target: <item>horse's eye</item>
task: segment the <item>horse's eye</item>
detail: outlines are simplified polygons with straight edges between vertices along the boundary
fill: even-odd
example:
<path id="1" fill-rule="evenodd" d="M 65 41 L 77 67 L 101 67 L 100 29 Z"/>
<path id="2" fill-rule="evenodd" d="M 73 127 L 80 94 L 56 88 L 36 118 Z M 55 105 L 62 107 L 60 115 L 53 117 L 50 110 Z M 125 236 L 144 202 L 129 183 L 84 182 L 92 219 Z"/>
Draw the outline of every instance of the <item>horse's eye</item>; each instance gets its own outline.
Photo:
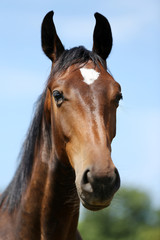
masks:
<path id="1" fill-rule="evenodd" d="M 60 107 L 64 100 L 63 92 L 57 91 L 59 90 L 54 90 L 53 92 L 53 96 L 55 100 L 57 107 Z"/>

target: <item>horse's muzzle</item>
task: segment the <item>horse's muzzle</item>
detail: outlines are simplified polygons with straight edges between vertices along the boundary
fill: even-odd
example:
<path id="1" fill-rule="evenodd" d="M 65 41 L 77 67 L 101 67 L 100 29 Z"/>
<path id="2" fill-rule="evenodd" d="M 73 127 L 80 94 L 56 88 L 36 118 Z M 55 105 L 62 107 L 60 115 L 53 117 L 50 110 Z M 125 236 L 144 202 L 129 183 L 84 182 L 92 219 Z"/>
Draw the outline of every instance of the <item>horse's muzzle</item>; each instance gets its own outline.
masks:
<path id="1" fill-rule="evenodd" d="M 98 176 L 94 175 L 92 171 L 88 169 L 86 169 L 82 177 L 81 184 L 81 190 L 79 194 L 81 201 L 84 206 L 85 207 L 90 210 L 99 210 L 104 208 L 110 205 L 112 199 L 116 191 L 119 189 L 120 185 L 120 177 L 117 169 L 115 167 L 113 171 L 113 172 L 104 176 Z"/>

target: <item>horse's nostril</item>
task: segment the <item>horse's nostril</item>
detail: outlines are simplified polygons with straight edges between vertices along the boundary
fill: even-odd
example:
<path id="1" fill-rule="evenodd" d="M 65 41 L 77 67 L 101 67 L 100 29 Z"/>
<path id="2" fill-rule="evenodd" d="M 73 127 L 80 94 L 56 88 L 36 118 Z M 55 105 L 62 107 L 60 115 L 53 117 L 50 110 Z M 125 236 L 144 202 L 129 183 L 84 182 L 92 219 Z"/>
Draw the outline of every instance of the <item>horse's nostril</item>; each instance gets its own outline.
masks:
<path id="1" fill-rule="evenodd" d="M 86 192 L 90 193 L 93 192 L 93 187 L 92 189 L 91 183 L 92 179 L 91 174 L 89 169 L 88 169 L 84 172 L 81 183 L 82 189 Z"/>
<path id="2" fill-rule="evenodd" d="M 115 186 L 115 189 L 118 190 L 120 186 L 120 178 L 119 173 L 116 167 L 114 171 L 115 173 L 115 184 L 114 182 Z"/>
<path id="3" fill-rule="evenodd" d="M 87 177 L 89 170 L 87 169 L 84 173 L 82 179 L 82 184 L 86 184 L 90 181 L 88 181 L 88 175 Z"/>

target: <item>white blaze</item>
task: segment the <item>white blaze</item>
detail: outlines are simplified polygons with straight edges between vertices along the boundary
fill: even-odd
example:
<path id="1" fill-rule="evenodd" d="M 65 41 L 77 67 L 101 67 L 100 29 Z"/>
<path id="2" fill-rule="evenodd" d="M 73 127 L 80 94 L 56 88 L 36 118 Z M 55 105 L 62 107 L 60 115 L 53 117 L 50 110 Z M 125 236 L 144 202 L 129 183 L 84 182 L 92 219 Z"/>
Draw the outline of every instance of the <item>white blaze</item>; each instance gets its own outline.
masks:
<path id="1" fill-rule="evenodd" d="M 100 73 L 93 69 L 82 68 L 80 69 L 81 75 L 82 75 L 84 79 L 83 80 L 86 84 L 90 85 L 91 84 L 96 80 L 98 79 Z"/>

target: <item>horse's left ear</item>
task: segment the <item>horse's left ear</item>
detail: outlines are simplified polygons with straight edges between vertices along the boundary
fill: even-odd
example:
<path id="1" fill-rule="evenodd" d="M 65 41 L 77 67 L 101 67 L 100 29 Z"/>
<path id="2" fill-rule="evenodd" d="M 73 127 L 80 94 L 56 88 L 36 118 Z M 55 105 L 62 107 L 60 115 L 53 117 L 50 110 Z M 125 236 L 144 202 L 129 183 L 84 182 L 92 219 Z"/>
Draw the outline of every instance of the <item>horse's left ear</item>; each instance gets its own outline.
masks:
<path id="1" fill-rule="evenodd" d="M 46 55 L 50 58 L 52 62 L 55 62 L 62 53 L 64 51 L 64 47 L 61 42 L 57 34 L 55 26 L 53 22 L 53 16 L 54 12 L 52 11 L 50 11 L 44 18 L 42 23 L 41 30 L 41 41 L 43 50 Z"/>
<path id="2" fill-rule="evenodd" d="M 103 60 L 106 60 L 111 51 L 112 47 L 112 42 L 113 42 L 112 38 L 112 34 L 110 25 L 107 19 L 102 15 L 98 13 L 95 13 L 96 23 L 93 36 L 93 51 L 97 53 Z"/>

